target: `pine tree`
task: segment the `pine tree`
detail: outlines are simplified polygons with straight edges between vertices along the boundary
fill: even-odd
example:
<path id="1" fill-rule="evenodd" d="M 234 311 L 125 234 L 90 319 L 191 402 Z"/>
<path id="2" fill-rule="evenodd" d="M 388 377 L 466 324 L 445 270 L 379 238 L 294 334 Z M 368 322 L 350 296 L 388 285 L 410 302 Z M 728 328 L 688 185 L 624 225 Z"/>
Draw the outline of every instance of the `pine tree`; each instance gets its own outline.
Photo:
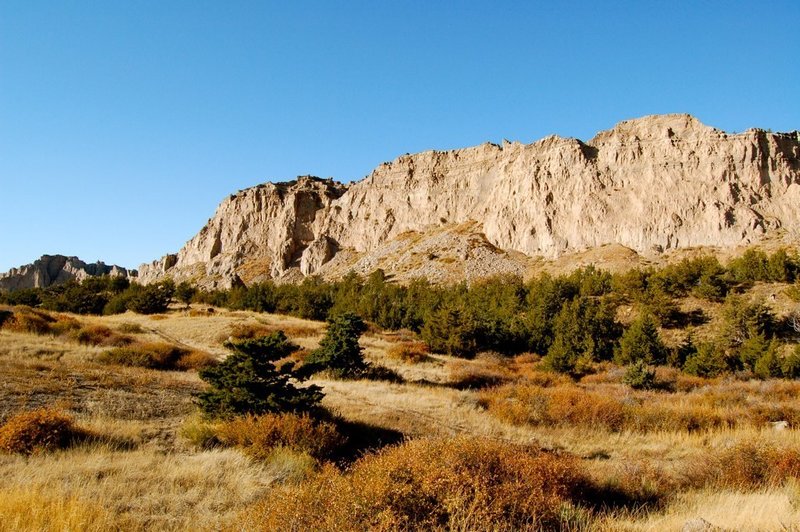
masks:
<path id="1" fill-rule="evenodd" d="M 620 346 L 614 361 L 620 364 L 631 364 L 641 361 L 647 364 L 666 364 L 667 350 L 661 341 L 658 332 L 655 321 L 650 315 L 645 314 L 625 331 L 620 341 Z"/>
<path id="2" fill-rule="evenodd" d="M 328 370 L 339 377 L 356 377 L 362 374 L 368 367 L 363 357 L 363 353 L 359 343 L 360 336 L 366 329 L 364 322 L 359 316 L 351 313 L 346 313 L 330 320 L 326 333 L 320 343 L 319 348 L 312 353 L 305 363 L 315 370 Z"/>
<path id="3" fill-rule="evenodd" d="M 211 390 L 201 393 L 199 397 L 199 404 L 206 413 L 223 417 L 240 414 L 254 414 L 309 411 L 324 397 L 319 387 L 313 385 L 302 388 L 296 387 L 292 381 L 302 380 L 299 373 L 292 370 L 292 364 L 286 364 L 279 368 L 274 363 L 289 356 L 296 348 L 286 337 L 281 330 L 270 335 L 258 338 L 228 341 L 223 345 L 232 352 L 220 365 L 201 370 L 199 376 L 212 386 Z"/>

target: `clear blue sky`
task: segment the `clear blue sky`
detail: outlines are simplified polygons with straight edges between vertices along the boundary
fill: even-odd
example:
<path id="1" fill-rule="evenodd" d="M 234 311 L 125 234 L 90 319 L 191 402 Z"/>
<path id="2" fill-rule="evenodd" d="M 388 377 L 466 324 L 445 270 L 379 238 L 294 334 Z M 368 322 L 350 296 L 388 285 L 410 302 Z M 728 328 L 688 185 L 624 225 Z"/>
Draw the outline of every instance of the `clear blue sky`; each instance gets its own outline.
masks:
<path id="1" fill-rule="evenodd" d="M 551 133 L 587 139 L 621 120 L 654 113 L 689 112 L 712 126 L 735 132 L 756 126 L 781 131 L 800 129 L 800 1 L 742 2 L 510 2 L 350 1 L 346 2 L 128 1 L 67 1 L 3 0 L 0 4 L 0 271 L 34 260 L 43 253 L 61 253 L 133 267 L 177 250 L 204 225 L 224 195 L 261 182 L 287 180 L 306 173 L 350 182 L 367 175 L 374 166 L 407 152 L 462 147 L 505 138 L 529 143 Z"/>

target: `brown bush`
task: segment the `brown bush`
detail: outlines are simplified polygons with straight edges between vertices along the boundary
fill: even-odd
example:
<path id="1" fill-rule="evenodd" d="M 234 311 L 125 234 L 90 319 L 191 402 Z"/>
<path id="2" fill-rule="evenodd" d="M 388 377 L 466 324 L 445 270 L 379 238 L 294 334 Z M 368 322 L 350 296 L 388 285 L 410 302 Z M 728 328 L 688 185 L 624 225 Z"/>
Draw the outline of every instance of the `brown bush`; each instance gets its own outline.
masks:
<path id="1" fill-rule="evenodd" d="M 337 450 L 346 441 L 334 424 L 315 420 L 306 414 L 302 415 L 287 413 L 282 414 L 266 414 L 259 416 L 248 416 L 236 418 L 221 424 L 216 428 L 217 439 L 224 444 L 241 447 L 249 454 L 258 459 L 267 459 L 276 447 L 285 447 L 297 451 L 307 453 L 313 457 L 319 459 L 326 457 Z"/>
<path id="2" fill-rule="evenodd" d="M 80 343 L 85 345 L 100 346 L 117 347 L 131 344 L 134 340 L 126 335 L 121 335 L 102 325 L 87 325 L 71 332 L 70 336 Z"/>
<path id="3" fill-rule="evenodd" d="M 36 410 L 19 413 L 7 419 L 0 429 L 0 451 L 9 453 L 30 454 L 65 448 L 69 446 L 75 439 L 82 435 L 82 431 L 76 428 L 72 418 L 56 410 L 43 408 Z"/>
<path id="4" fill-rule="evenodd" d="M 406 341 L 394 345 L 387 350 L 387 356 L 403 362 L 413 364 L 425 362 L 431 359 L 427 349 L 426 343 L 414 341 Z"/>
<path id="5" fill-rule="evenodd" d="M 12 316 L 4 320 L 3 324 L 3 328 L 11 331 L 38 334 L 47 334 L 51 333 L 51 326 L 57 320 L 52 316 L 45 312 L 36 310 L 29 307 L 20 306 L 15 308 Z"/>
<path id="6" fill-rule="evenodd" d="M 449 384 L 458 389 L 480 389 L 499 385 L 510 381 L 513 377 L 509 370 L 501 364 L 492 360 L 480 360 L 472 361 L 454 360 L 449 365 Z"/>
<path id="7" fill-rule="evenodd" d="M 102 363 L 161 370 L 183 370 L 200 369 L 217 362 L 210 354 L 199 351 L 182 348 L 171 344 L 158 342 L 137 342 L 126 346 L 118 347 L 103 353 L 96 359 Z"/>
<path id="8" fill-rule="evenodd" d="M 239 339 L 252 339 L 267 336 L 278 331 L 283 331 L 289 337 L 304 337 L 315 336 L 319 331 L 315 328 L 310 326 L 296 325 L 273 325 L 242 323 L 231 325 L 228 334 L 219 336 L 219 341 L 224 341 L 230 338 Z"/>
<path id="9" fill-rule="evenodd" d="M 577 425 L 593 427 L 603 427 L 609 430 L 621 430 L 625 420 L 624 404 L 619 400 L 609 396 L 587 391 L 576 386 L 559 386 L 552 388 L 544 388 L 528 385 L 507 385 L 482 392 L 479 398 L 480 403 L 492 414 L 512 424 L 552 425 Z"/>
<path id="10" fill-rule="evenodd" d="M 545 453 L 531 448 L 484 440 L 458 438 L 449 440 L 417 440 L 366 457 L 357 462 L 348 475 L 328 466 L 305 483 L 277 490 L 242 514 L 238 525 L 246 529 L 279 530 L 407 530 L 453 529 L 466 530 L 559 529 L 570 527 L 579 511 L 567 512 L 587 482 L 576 460 L 567 456 Z"/>
<path id="11" fill-rule="evenodd" d="M 705 458 L 707 482 L 715 485 L 738 489 L 747 489 L 760 488 L 766 485 L 773 485 L 780 484 L 791 478 L 800 478 L 800 450 L 788 447 L 780 447 L 758 440 L 746 440 L 738 443 L 716 454 Z"/>

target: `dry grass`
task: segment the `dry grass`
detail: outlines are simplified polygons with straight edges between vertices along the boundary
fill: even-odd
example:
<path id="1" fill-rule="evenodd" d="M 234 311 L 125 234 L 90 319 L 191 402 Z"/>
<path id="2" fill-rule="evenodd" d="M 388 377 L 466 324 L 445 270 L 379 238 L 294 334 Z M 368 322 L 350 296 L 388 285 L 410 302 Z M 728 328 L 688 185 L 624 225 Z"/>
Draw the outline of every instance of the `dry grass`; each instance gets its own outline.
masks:
<path id="1" fill-rule="evenodd" d="M 137 530 L 141 528 L 135 522 L 114 514 L 96 502 L 82 499 L 75 496 L 66 496 L 58 489 L 44 487 L 38 488 L 0 488 L 0 532 L 15 532 L 24 530 L 46 532 L 57 532 L 75 530 L 90 532 L 99 532 L 118 529 Z"/>
<path id="2" fill-rule="evenodd" d="M 269 486 L 295 474 L 286 459 L 264 464 L 255 463 L 234 450 L 215 450 L 189 454 L 163 454 L 145 450 L 118 452 L 99 447 L 78 449 L 63 453 L 30 458 L 0 457 L 0 501 L 5 501 L 7 495 L 21 499 L 21 503 L 4 510 L 13 518 L 24 523 L 27 517 L 19 515 L 20 504 L 26 503 L 31 514 L 54 515 L 52 523 L 64 522 L 69 516 L 58 512 L 60 506 L 80 512 L 99 517 L 104 529 L 192 530 L 217 530 L 226 525 L 242 507 L 268 492 Z M 82 501 L 90 501 L 95 506 L 83 507 Z M 97 512 L 98 506 L 106 511 Z"/>
<path id="3" fill-rule="evenodd" d="M 395 345 L 388 349 L 386 353 L 388 357 L 398 360 L 405 363 L 414 364 L 430 361 L 430 354 L 424 342 L 414 341 L 405 341 Z"/>
<path id="4" fill-rule="evenodd" d="M 231 432 L 229 440 L 241 448 L 218 449 L 218 426 L 196 418 L 193 395 L 204 387 L 197 374 L 95 364 L 106 338 L 135 335 L 136 343 L 162 343 L 223 357 L 228 353 L 218 342 L 235 328 L 295 331 L 294 341 L 307 350 L 315 348 L 325 324 L 277 316 L 219 310 L 194 318 L 184 311 L 165 314 L 157 320 L 133 314 L 87 318 L 21 309 L 26 318 L 13 324 L 7 315 L 0 332 L 0 415 L 54 405 L 97 437 L 66 450 L 28 456 L 0 455 L 0 529 L 74 529 L 111 528 L 160 530 L 235 527 L 263 512 L 276 483 L 300 484 L 293 497 L 310 505 L 322 529 L 350 511 L 352 500 L 337 505 L 330 489 L 337 486 L 346 499 L 359 489 L 375 496 L 369 504 L 385 504 L 391 492 L 400 508 L 413 508 L 431 480 L 415 466 L 427 460 L 443 479 L 458 478 L 434 456 L 414 450 L 414 458 L 386 458 L 392 451 L 366 458 L 349 473 L 323 467 L 300 445 L 290 448 L 291 430 L 266 426 L 261 440 Z M 406 384 L 316 378 L 327 394 L 323 404 L 348 421 L 398 431 L 410 438 L 429 436 L 483 438 L 500 447 L 549 449 L 545 456 L 568 454 L 589 485 L 589 501 L 567 498 L 561 508 L 574 530 L 679 530 L 685 522 L 698 516 L 729 530 L 781 530 L 781 524 L 798 523 L 798 470 L 800 466 L 800 383 L 781 381 L 748 382 L 690 377 L 668 368 L 657 368 L 657 391 L 634 391 L 621 383 L 622 371 L 610 365 L 576 383 L 561 375 L 541 370 L 538 356 L 525 355 L 510 359 L 487 354 L 465 362 L 438 355 L 404 357 L 397 352 L 415 347 L 413 333 L 367 333 L 362 339 L 368 360 L 391 368 L 404 376 Z M 487 521 L 457 493 L 443 503 L 437 494 L 429 518 L 446 512 L 447 525 L 462 529 L 487 528 Z M 388 527 L 404 515 L 390 499 L 387 513 L 369 514 Z M 496 375 L 495 388 L 452 387 L 469 379 L 485 387 Z M 463 481 L 464 486 L 481 490 L 475 501 L 495 488 Z M 787 420 L 789 429 L 775 432 L 767 422 Z M 74 340 L 80 330 L 92 331 L 86 344 Z M 328 504 L 334 505 L 329 522 L 319 513 Z M 462 453 L 491 464 L 487 456 L 469 452 Z M 497 499 L 515 493 L 508 485 Z M 461 463 L 456 456 L 448 457 L 450 465 Z M 463 466 L 474 476 L 482 471 Z"/>

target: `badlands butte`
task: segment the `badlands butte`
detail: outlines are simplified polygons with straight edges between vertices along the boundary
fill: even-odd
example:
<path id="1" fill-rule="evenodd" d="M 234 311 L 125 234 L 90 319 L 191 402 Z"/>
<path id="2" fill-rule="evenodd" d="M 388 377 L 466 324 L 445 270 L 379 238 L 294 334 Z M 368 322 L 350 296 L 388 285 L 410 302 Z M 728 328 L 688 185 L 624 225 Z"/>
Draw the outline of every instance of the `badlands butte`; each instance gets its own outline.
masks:
<path id="1" fill-rule="evenodd" d="M 612 270 L 662 261 L 700 248 L 723 256 L 751 244 L 796 245 L 800 240 L 800 132 L 774 133 L 757 128 L 733 134 L 707 126 L 688 114 L 669 114 L 624 121 L 588 141 L 551 136 L 530 144 L 507 142 L 448 151 L 425 151 L 382 164 L 360 181 L 349 184 L 307 176 L 289 182 L 260 184 L 228 196 L 203 228 L 180 251 L 139 267 L 138 280 L 146 284 L 167 277 L 191 281 L 209 289 L 269 280 L 292 283 L 312 274 L 331 280 L 352 271 L 366 274 L 380 267 L 398 282 L 421 276 L 438 283 L 510 273 L 526 276 L 546 269 L 562 269 L 593 263 Z M 8 273 L 0 283 L 13 284 Z M 52 270 L 47 277 L 57 278 L 59 273 Z"/>
<path id="2" fill-rule="evenodd" d="M 774 133 L 755 128 L 734 135 L 705 125 L 688 114 L 670 114 L 625 121 L 585 142 L 551 135 L 531 144 L 505 142 L 449 151 L 427 151 L 383 163 L 364 179 L 348 185 L 308 176 L 286 183 L 265 183 L 226 197 L 206 226 L 177 253 L 140 267 L 139 280 L 146 283 L 166 277 L 192 280 L 210 288 L 267 280 L 292 281 L 312 274 L 332 279 L 352 270 L 364 274 L 380 267 L 399 281 L 421 275 L 438 282 L 504 273 L 525 274 L 568 257 L 574 263 L 654 260 L 675 250 L 702 247 L 723 251 L 765 241 L 800 242 L 800 133 Z"/>

